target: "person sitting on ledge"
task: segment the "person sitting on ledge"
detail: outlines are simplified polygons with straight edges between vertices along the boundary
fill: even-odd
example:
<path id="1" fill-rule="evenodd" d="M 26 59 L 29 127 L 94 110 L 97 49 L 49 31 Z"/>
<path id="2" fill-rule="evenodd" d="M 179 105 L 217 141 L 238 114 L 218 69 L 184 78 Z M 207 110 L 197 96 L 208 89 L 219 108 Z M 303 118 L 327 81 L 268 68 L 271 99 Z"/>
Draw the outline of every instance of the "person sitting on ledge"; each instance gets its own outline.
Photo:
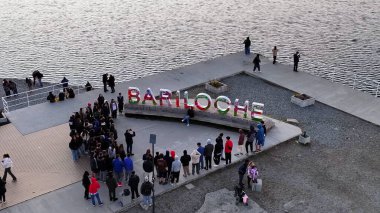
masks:
<path id="1" fill-rule="evenodd" d="M 58 94 L 59 100 L 60 101 L 64 101 L 65 97 L 65 93 L 62 91 Z"/>
<path id="2" fill-rule="evenodd" d="M 182 122 L 186 122 L 186 125 L 189 126 L 190 121 L 191 120 L 189 119 L 194 117 L 194 108 L 191 106 L 188 110 L 186 115 L 182 120 Z"/>
<path id="3" fill-rule="evenodd" d="M 50 103 L 54 103 L 55 102 L 55 98 L 56 98 L 54 94 L 51 92 L 50 91 L 48 97 L 47 95 L 47 100 L 51 101 L 50 102 Z"/>
<path id="4" fill-rule="evenodd" d="M 89 82 L 88 80 L 85 86 L 86 90 L 87 91 L 91 91 L 92 90 L 92 86 Z"/>
<path id="5" fill-rule="evenodd" d="M 75 98 L 75 94 L 73 89 L 71 88 L 67 88 L 67 91 L 69 95 L 68 94 L 69 98 Z"/>

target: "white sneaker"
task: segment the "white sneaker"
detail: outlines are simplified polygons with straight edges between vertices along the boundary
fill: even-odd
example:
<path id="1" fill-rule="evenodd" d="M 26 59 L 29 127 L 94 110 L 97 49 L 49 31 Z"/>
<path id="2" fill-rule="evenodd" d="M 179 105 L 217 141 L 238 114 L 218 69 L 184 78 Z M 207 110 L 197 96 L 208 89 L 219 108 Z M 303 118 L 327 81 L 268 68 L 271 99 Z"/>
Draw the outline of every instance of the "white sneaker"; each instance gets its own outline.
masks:
<path id="1" fill-rule="evenodd" d="M 189 126 L 189 124 L 186 125 Z"/>

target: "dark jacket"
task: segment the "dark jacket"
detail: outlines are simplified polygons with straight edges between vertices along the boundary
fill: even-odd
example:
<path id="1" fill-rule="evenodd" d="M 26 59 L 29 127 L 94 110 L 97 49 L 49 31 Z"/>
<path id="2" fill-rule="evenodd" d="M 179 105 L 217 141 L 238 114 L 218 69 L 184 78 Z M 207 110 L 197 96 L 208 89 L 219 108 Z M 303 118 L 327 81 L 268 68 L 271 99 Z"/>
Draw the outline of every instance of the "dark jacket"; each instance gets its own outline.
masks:
<path id="1" fill-rule="evenodd" d="M 113 75 L 110 75 L 109 80 L 108 78 L 108 83 L 110 87 L 114 87 L 115 85 L 115 79 Z"/>
<path id="2" fill-rule="evenodd" d="M 86 171 L 83 176 L 82 181 L 82 185 L 87 188 L 91 183 L 89 177 L 89 173 Z"/>
<path id="3" fill-rule="evenodd" d="M 168 169 L 168 171 L 171 171 L 172 164 L 173 160 L 174 159 L 170 156 L 169 151 L 166 151 L 166 155 L 164 157 L 164 161 L 165 159 Z"/>
<path id="4" fill-rule="evenodd" d="M 255 57 L 253 61 L 253 62 L 255 65 L 259 65 L 261 62 L 261 60 L 257 57 Z"/>
<path id="5" fill-rule="evenodd" d="M 148 173 L 153 172 L 154 167 L 153 162 L 154 161 L 147 159 L 149 160 L 145 160 L 143 163 L 143 170 Z"/>
<path id="6" fill-rule="evenodd" d="M 191 118 L 195 117 L 194 116 L 194 110 L 190 108 L 189 108 L 187 112 L 187 115 Z"/>
<path id="7" fill-rule="evenodd" d="M 182 156 L 181 156 L 180 160 L 183 166 L 189 166 L 189 162 L 191 161 L 191 156 L 187 154 Z"/>
<path id="8" fill-rule="evenodd" d="M 132 134 L 130 134 L 128 130 L 127 130 L 124 135 L 125 137 L 126 143 L 129 144 L 133 144 L 133 137 L 135 137 L 135 133 L 134 130 Z"/>
<path id="9" fill-rule="evenodd" d="M 6 189 L 5 184 L 6 184 L 1 178 L 0 180 L 0 194 L 4 194 L 6 191 Z"/>
<path id="10" fill-rule="evenodd" d="M 128 185 L 132 188 L 133 188 L 137 189 L 138 187 L 139 182 L 140 180 L 138 176 L 137 175 L 133 175 L 129 178 Z"/>
<path id="11" fill-rule="evenodd" d="M 116 179 L 112 176 L 107 176 L 106 180 L 106 184 L 109 189 L 109 190 L 113 190 L 117 188 L 118 184 L 117 186 L 117 182 Z"/>
<path id="12" fill-rule="evenodd" d="M 247 169 L 247 165 L 245 162 L 244 164 L 240 166 L 238 172 L 240 175 L 244 175 L 246 173 Z"/>
<path id="13" fill-rule="evenodd" d="M 221 136 L 218 136 L 215 141 L 216 141 L 216 144 L 220 144 L 223 150 L 223 140 Z"/>
<path id="14" fill-rule="evenodd" d="M 102 78 L 102 82 L 105 83 L 107 82 L 107 74 L 103 74 Z"/>
<path id="15" fill-rule="evenodd" d="M 210 144 L 208 144 L 205 146 L 204 155 L 207 157 L 211 157 L 214 149 L 214 145 Z"/>
<path id="16" fill-rule="evenodd" d="M 153 188 L 153 184 L 151 182 L 147 181 L 145 181 L 141 186 L 140 191 L 143 196 L 150 196 L 152 192 Z"/>
<path id="17" fill-rule="evenodd" d="M 215 146 L 214 155 L 221 154 L 223 150 L 223 146 L 220 144 L 218 142 Z"/>

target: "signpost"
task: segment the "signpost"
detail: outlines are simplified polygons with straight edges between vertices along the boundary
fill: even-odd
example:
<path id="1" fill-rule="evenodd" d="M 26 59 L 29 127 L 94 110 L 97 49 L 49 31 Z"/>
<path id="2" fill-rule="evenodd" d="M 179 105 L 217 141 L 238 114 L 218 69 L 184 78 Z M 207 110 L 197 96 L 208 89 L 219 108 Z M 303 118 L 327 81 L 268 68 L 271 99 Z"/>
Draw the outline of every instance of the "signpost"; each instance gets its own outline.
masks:
<path id="1" fill-rule="evenodd" d="M 156 169 L 153 169 L 153 175 L 152 179 L 153 187 L 152 193 L 153 191 L 152 200 L 152 204 L 153 202 L 152 208 L 152 212 L 155 213 L 155 192 L 154 185 L 155 179 L 155 175 L 154 170 Z M 154 151 L 154 146 L 156 143 L 156 134 L 150 134 L 150 139 L 149 143 L 152 144 L 152 150 L 153 156 L 155 152 Z"/>

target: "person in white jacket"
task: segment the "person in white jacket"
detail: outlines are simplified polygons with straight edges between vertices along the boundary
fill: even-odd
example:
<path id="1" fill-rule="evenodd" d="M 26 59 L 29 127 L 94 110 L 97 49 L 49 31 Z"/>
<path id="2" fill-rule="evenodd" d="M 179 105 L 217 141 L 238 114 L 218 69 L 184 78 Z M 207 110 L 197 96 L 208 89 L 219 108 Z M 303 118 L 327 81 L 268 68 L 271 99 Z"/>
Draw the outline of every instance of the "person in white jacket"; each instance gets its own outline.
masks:
<path id="1" fill-rule="evenodd" d="M 7 174 L 9 173 L 12 177 L 14 182 L 18 180 L 17 179 L 13 173 L 11 172 L 11 168 L 13 165 L 13 163 L 9 155 L 10 154 L 4 154 L 3 156 L 2 165 L 4 168 L 4 170 L 3 181 L 6 182 Z"/>
<path id="2" fill-rule="evenodd" d="M 192 150 L 194 151 L 191 153 L 192 171 L 192 175 L 196 174 L 195 173 L 195 169 L 196 169 L 196 173 L 199 174 L 200 166 L 200 161 L 201 153 L 196 150 Z"/>

